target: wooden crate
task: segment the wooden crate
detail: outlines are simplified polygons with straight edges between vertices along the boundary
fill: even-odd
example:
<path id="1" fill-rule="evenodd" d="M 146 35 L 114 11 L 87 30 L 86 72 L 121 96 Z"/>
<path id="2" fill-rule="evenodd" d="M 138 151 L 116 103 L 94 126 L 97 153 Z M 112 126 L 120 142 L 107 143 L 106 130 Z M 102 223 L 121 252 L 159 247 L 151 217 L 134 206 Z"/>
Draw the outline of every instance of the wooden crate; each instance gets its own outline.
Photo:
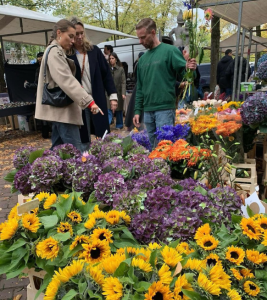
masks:
<path id="1" fill-rule="evenodd" d="M 30 282 L 28 286 L 27 287 L 27 300 L 34 300 L 35 296 L 39 289 L 41 285 L 40 283 L 38 287 L 36 284 L 37 279 L 39 281 L 43 279 L 46 274 L 46 272 L 44 271 L 36 272 L 32 267 L 31 269 L 25 268 L 23 271 L 23 273 L 28 274 L 29 280 Z M 44 293 L 41 293 L 36 300 L 43 300 L 44 296 Z"/>

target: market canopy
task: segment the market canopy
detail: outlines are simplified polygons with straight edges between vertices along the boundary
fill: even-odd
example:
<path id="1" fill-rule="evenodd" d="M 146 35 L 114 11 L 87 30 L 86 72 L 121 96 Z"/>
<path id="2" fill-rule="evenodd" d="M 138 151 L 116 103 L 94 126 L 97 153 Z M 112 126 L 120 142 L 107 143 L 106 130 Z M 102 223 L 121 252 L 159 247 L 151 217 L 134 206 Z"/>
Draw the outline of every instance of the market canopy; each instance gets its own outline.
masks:
<path id="1" fill-rule="evenodd" d="M 241 26 L 244 28 L 249 29 L 266 23 L 267 0 L 249 0 L 243 3 L 242 19 Z M 203 5 L 206 5 L 212 9 L 215 15 L 224 19 L 234 24 L 238 25 L 239 5 L 239 1 L 231 0 L 198 0 L 199 6 L 204 9 Z M 222 5 L 217 5 L 221 3 Z"/>
<path id="2" fill-rule="evenodd" d="M 47 42 L 46 33 L 47 31 L 48 38 L 50 37 L 54 24 L 60 20 L 61 18 L 56 17 L 42 13 L 15 6 L 7 5 L 0 5 L 0 35 L 4 39 L 2 40 L 7 41 L 45 46 L 46 46 Z M 114 35 L 126 37 L 137 38 L 119 31 L 102 28 L 90 25 L 85 25 L 86 33 L 87 35 L 94 44 L 97 44 L 104 41 Z"/>

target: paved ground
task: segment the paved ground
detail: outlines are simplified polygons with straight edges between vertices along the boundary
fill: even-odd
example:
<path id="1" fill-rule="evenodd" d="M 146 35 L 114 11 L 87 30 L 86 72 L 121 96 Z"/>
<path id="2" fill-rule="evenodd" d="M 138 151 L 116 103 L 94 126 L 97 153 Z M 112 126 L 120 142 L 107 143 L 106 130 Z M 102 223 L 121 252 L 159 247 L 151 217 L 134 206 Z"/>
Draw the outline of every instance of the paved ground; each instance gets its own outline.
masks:
<path id="1" fill-rule="evenodd" d="M 10 184 L 3 179 L 4 177 L 13 167 L 12 161 L 15 150 L 22 146 L 36 146 L 34 147 L 49 149 L 51 145 L 50 139 L 43 139 L 40 132 L 31 132 L 27 133 L 17 130 L 10 130 L 6 131 L 6 126 L 0 124 L 0 223 L 5 221 L 12 207 L 16 205 L 17 201 L 17 194 L 10 194 Z M 26 289 L 29 282 L 28 278 L 18 279 L 18 278 L 6 280 L 4 275 L 0 275 L 0 300 L 27 300 Z M 120 130 L 121 131 L 116 131 L 124 136 L 128 133 Z M 110 128 L 114 130 L 114 124 Z"/>

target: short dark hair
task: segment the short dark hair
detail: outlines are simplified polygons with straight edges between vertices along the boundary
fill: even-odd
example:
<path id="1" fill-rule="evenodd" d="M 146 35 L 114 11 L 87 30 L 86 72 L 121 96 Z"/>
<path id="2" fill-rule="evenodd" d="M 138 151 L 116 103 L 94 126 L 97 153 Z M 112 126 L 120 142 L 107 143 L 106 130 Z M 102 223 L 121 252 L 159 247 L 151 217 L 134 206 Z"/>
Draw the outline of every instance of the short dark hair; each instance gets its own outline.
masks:
<path id="1" fill-rule="evenodd" d="M 150 18 L 145 18 L 141 20 L 136 26 L 136 30 L 138 30 L 142 28 L 146 28 L 147 32 L 149 32 L 149 33 L 154 29 L 156 32 L 156 23 Z"/>
<path id="2" fill-rule="evenodd" d="M 110 45 L 104 45 L 104 48 L 108 48 L 106 49 L 110 51 L 111 54 L 113 51 L 113 47 Z"/>
<path id="3" fill-rule="evenodd" d="M 110 52 L 109 58 L 109 60 L 112 55 L 116 60 L 116 64 L 119 66 L 122 66 L 122 64 L 119 58 L 118 59 L 118 55 L 114 52 L 112 52 L 111 54 Z"/>
<path id="4" fill-rule="evenodd" d="M 228 55 L 233 52 L 232 51 L 231 49 L 227 49 L 225 52 L 225 55 Z"/>
<path id="5" fill-rule="evenodd" d="M 162 41 L 163 43 L 173 45 L 173 40 L 168 36 L 162 36 Z"/>

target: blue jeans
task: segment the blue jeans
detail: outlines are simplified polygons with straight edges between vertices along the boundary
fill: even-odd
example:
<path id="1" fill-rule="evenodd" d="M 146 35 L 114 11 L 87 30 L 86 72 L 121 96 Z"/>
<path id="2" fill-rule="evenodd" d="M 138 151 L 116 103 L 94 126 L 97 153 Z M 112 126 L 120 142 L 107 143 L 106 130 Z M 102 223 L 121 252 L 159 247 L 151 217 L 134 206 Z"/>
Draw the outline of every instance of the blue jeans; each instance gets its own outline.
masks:
<path id="1" fill-rule="evenodd" d="M 123 128 L 123 111 L 117 111 L 115 112 L 116 120 L 116 128 L 120 128 L 119 129 Z M 109 109 L 108 112 L 109 123 L 110 125 L 113 117 L 113 113 L 112 110 Z"/>
<path id="2" fill-rule="evenodd" d="M 165 125 L 174 125 L 175 119 L 175 112 L 174 108 L 169 110 L 165 110 L 149 112 L 144 112 L 144 121 L 152 148 L 155 148 L 158 142 L 156 138 L 155 133 L 157 128 L 160 128 Z"/>
<path id="3" fill-rule="evenodd" d="M 79 127 L 78 125 L 64 123 L 58 122 L 52 122 L 52 136 L 51 134 L 52 145 L 51 149 L 52 149 L 56 146 L 67 143 L 71 144 L 77 148 L 78 150 L 82 151 L 82 143 L 81 143 Z"/>

